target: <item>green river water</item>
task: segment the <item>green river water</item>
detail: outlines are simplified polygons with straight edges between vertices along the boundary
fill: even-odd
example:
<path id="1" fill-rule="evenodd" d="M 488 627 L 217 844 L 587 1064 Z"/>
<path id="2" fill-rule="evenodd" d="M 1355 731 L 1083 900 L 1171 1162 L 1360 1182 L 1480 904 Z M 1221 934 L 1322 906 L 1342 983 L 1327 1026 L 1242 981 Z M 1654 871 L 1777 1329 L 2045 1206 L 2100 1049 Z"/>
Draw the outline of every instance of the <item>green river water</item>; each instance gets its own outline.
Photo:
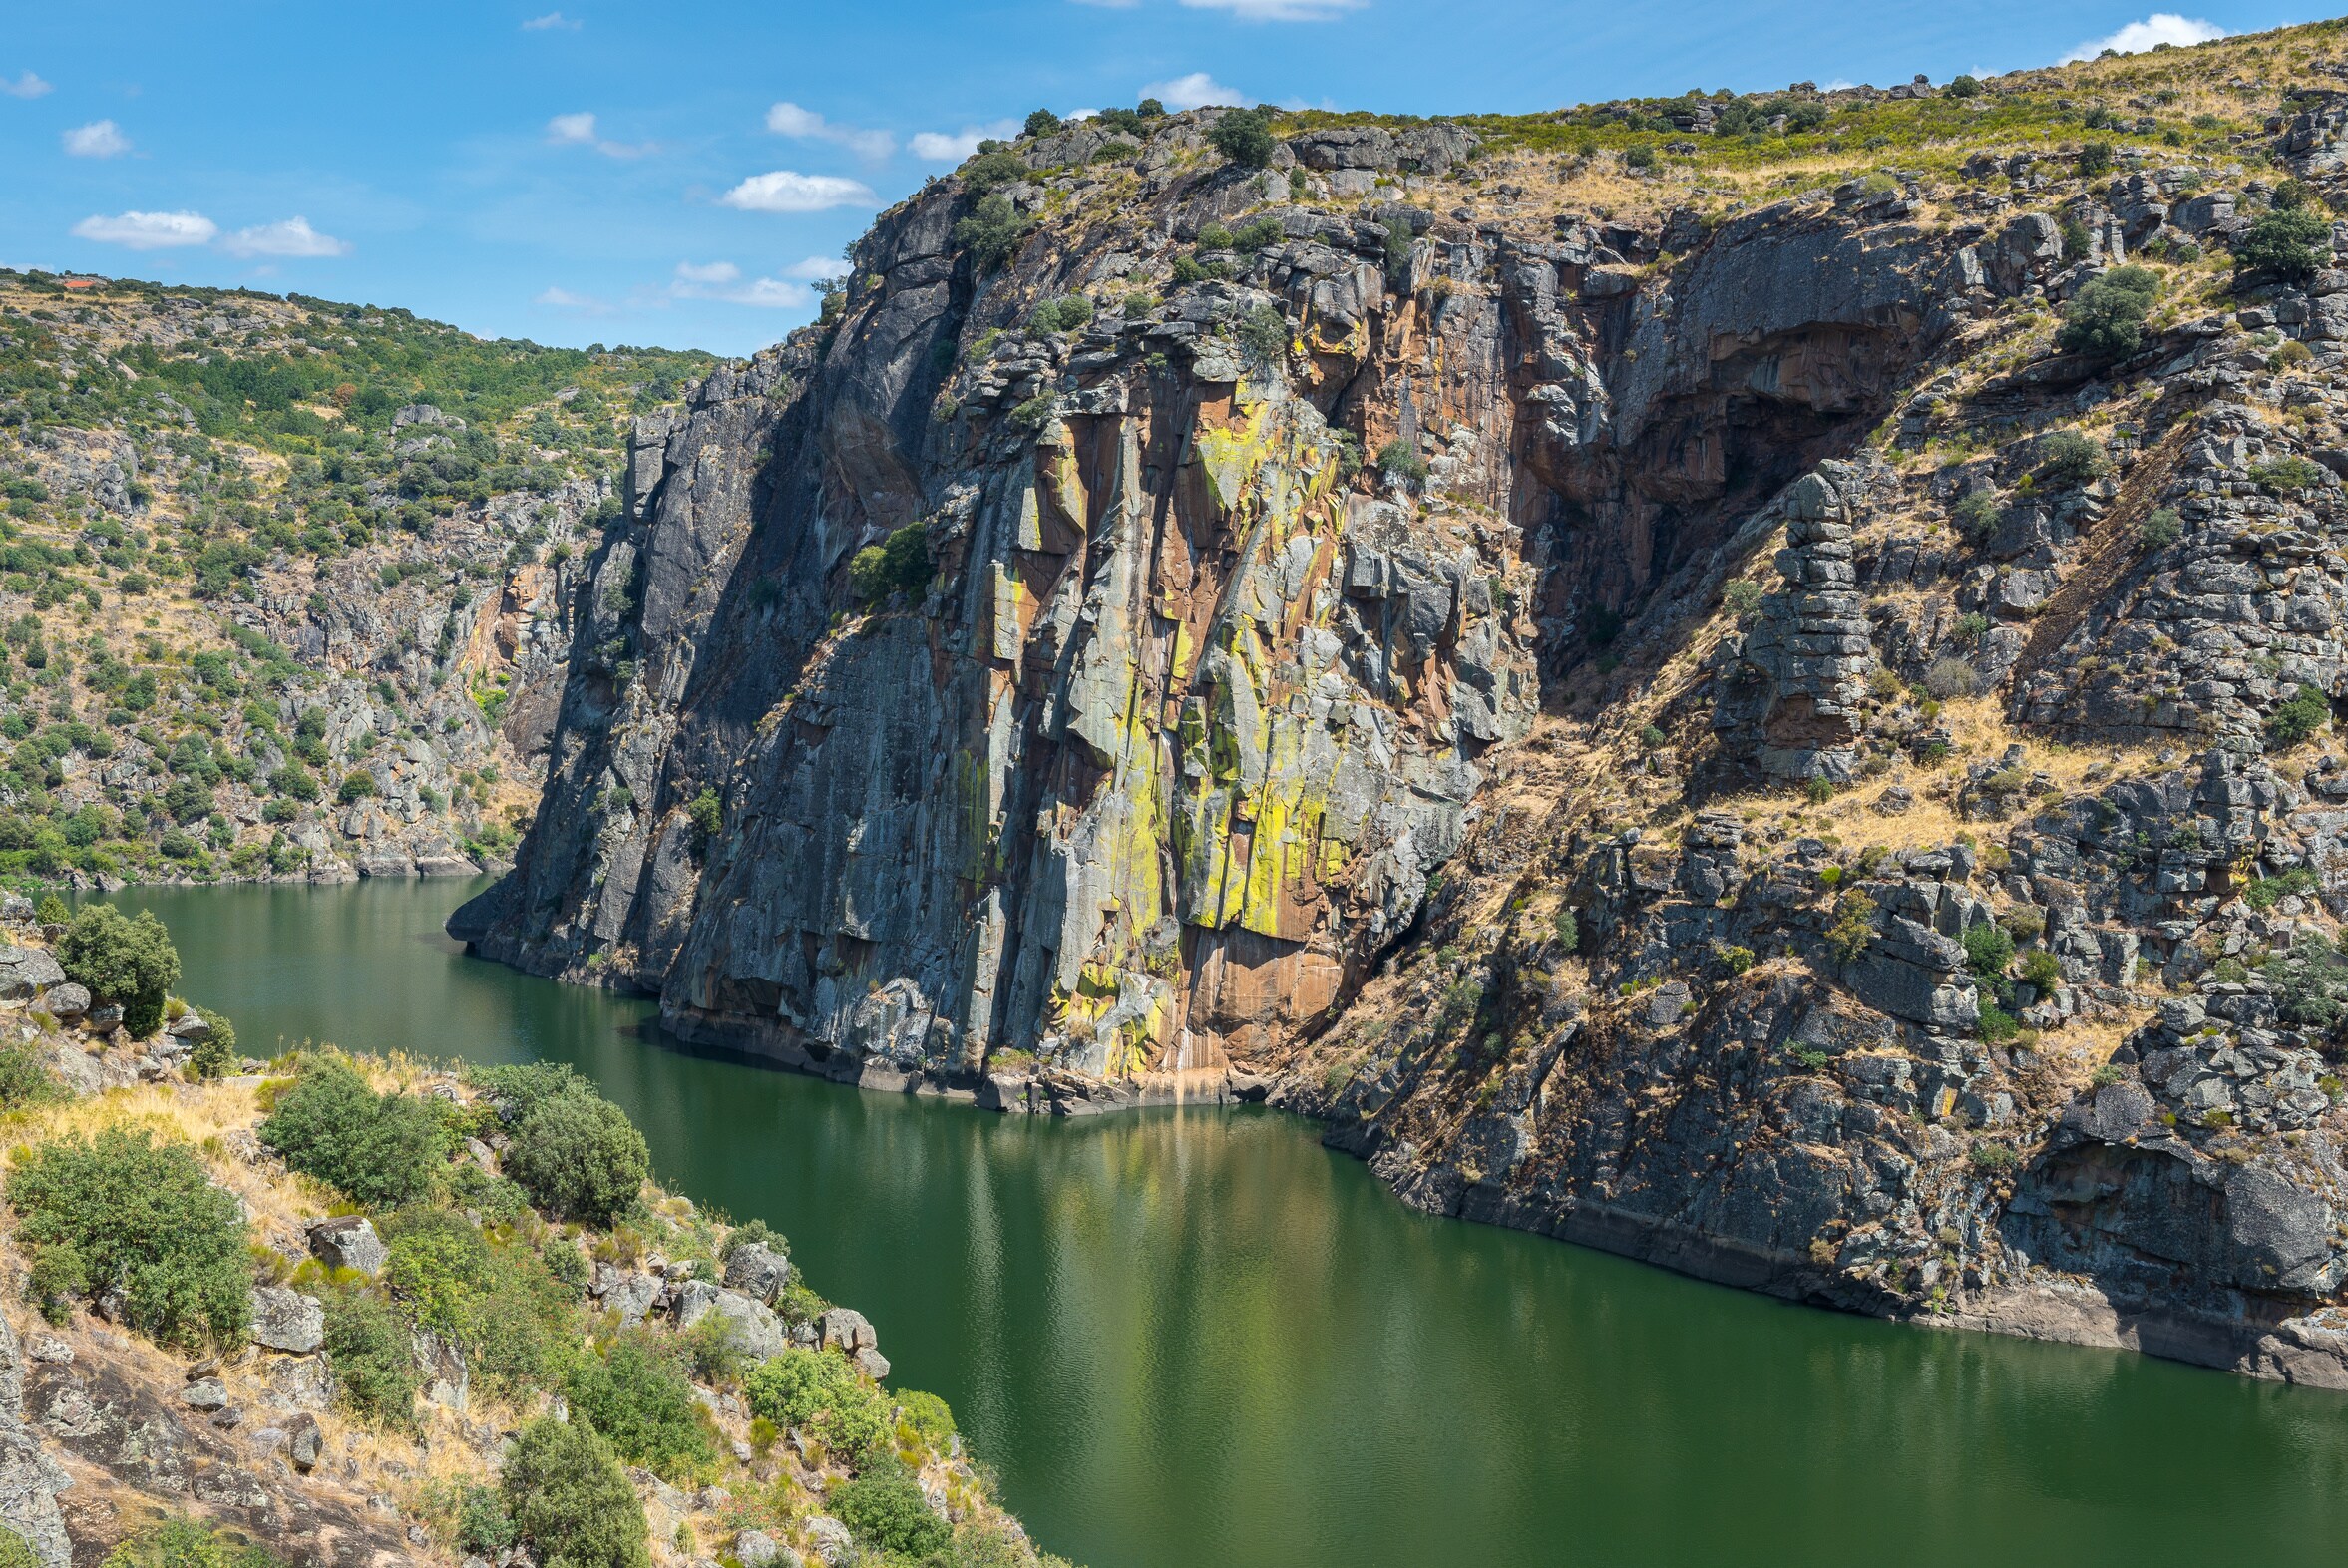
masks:
<path id="1" fill-rule="evenodd" d="M 1181 1109 L 1055 1123 L 882 1095 L 686 1051 L 656 1035 L 647 1003 L 546 982 L 462 955 L 438 928 L 474 884 L 370 882 L 342 888 L 132 889 L 116 901 L 166 919 L 184 956 L 186 993 L 230 1012 L 248 1052 L 306 1039 L 480 1060 L 559 1059 L 589 1073 L 646 1131 L 661 1178 L 696 1199 L 775 1224 L 818 1291 L 869 1314 L 900 1385 L 940 1392 L 1040 1543 L 1093 1568 L 1558 1564 L 2319 1563 L 2348 1558 L 2348 1396 L 2259 1384 L 2128 1355 L 1904 1328 L 1770 1302 L 1551 1241 L 1413 1214 L 1303 1121 L 1264 1110 Z"/>

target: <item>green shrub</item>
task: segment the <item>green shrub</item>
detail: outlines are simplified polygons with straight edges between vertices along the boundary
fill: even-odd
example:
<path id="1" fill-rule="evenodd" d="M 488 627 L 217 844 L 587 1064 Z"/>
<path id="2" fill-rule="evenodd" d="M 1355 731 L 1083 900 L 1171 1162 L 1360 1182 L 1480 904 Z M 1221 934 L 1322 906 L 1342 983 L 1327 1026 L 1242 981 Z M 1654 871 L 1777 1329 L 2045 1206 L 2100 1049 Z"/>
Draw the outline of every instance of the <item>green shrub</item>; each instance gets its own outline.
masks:
<path id="1" fill-rule="evenodd" d="M 1029 431 L 1039 430 L 1049 419 L 1056 400 L 1050 393 L 1044 392 L 1023 401 L 1010 410 L 1008 417 L 1014 427 Z"/>
<path id="2" fill-rule="evenodd" d="M 2265 730 L 2269 749 L 2279 750 L 2287 749 L 2306 740 L 2329 721 L 2329 705 L 2321 691 L 2312 686 L 2300 685 L 2290 698 L 2275 708 L 2266 719 Z"/>
<path id="3" fill-rule="evenodd" d="M 964 165 L 958 173 L 968 191 L 975 196 L 982 196 L 1004 186 L 1018 183 L 1028 177 L 1029 171 L 1023 159 L 1007 148 L 993 146 L 982 150 Z M 967 243 L 958 236 L 956 244 Z"/>
<path id="4" fill-rule="evenodd" d="M 2099 177 L 2109 172 L 2113 165 L 2113 150 L 2110 143 L 2101 141 L 2090 141 L 2082 146 L 2076 158 L 2076 170 L 2080 176 L 2091 179 Z"/>
<path id="5" fill-rule="evenodd" d="M 958 221 L 951 233 L 952 244 L 970 255 L 978 272 L 982 275 L 996 271 L 1016 253 L 1030 226 L 1030 220 L 1018 213 L 1006 196 L 994 192 L 980 196 L 971 213 Z"/>
<path id="6" fill-rule="evenodd" d="M 1976 78 L 1968 74 L 1959 74 L 1948 83 L 1944 90 L 1945 96 L 1957 99 L 1966 99 L 1979 96 L 1983 90 L 1982 85 Z"/>
<path id="7" fill-rule="evenodd" d="M 2303 206 L 2296 208 L 2275 207 L 2260 215 L 2234 246 L 2233 257 L 2237 273 L 2291 280 L 2303 279 L 2330 262 L 2330 223 L 2319 214 Z"/>
<path id="8" fill-rule="evenodd" d="M 1288 322 L 1282 312 L 1270 305 L 1258 305 L 1239 322 L 1237 333 L 1242 348 L 1252 361 L 1265 365 L 1278 365 L 1284 360 L 1290 341 Z"/>
<path id="9" fill-rule="evenodd" d="M 1278 217 L 1267 214 L 1242 224 L 1238 229 L 1231 231 L 1229 238 L 1230 248 L 1240 252 L 1254 252 L 1282 242 L 1286 236 L 1285 226 Z"/>
<path id="10" fill-rule="evenodd" d="M 1233 247 L 1234 237 L 1232 231 L 1221 223 L 1211 221 L 1197 230 L 1194 241 L 1202 250 L 1227 250 Z"/>
<path id="11" fill-rule="evenodd" d="M 175 1518 L 139 1532 L 117 1545 L 103 1560 L 99 1568 L 282 1568 L 282 1560 L 258 1544 L 230 1535 L 225 1531 L 192 1519 Z"/>
<path id="12" fill-rule="evenodd" d="M 1030 111 L 1022 126 L 1021 136 L 1029 138 L 1051 135 L 1061 129 L 1062 121 L 1054 112 L 1041 108 Z"/>
<path id="13" fill-rule="evenodd" d="M 413 1201 L 428 1192 L 447 1155 L 445 1136 L 436 1114 L 422 1100 L 394 1093 L 378 1095 L 348 1063 L 333 1057 L 315 1056 L 305 1059 L 295 1085 L 280 1095 L 274 1109 L 257 1130 L 262 1141 L 279 1152 L 290 1168 L 317 1177 L 363 1205 L 388 1208 Z"/>
<path id="14" fill-rule="evenodd" d="M 1733 614 L 1740 628 L 1750 627 L 1759 617 L 1765 592 L 1759 584 L 1747 579 L 1738 579 L 1727 584 L 1723 590 L 1723 604 Z"/>
<path id="15" fill-rule="evenodd" d="M 470 1082 L 488 1100 L 501 1121 L 510 1126 L 521 1121 L 543 1101 L 570 1092 L 593 1093 L 592 1084 L 564 1062 L 536 1061 L 523 1063 L 473 1067 L 468 1074 Z"/>
<path id="16" fill-rule="evenodd" d="M 861 1476 L 829 1491 L 825 1507 L 847 1527 L 859 1543 L 895 1557 L 919 1562 L 944 1551 L 952 1544 L 952 1528 L 931 1511 L 919 1485 L 909 1476 L 899 1474 L 884 1476 Z"/>
<path id="17" fill-rule="evenodd" d="M 718 793 L 712 788 L 704 787 L 691 799 L 686 808 L 697 851 L 705 851 L 722 826 L 722 804 Z"/>
<path id="18" fill-rule="evenodd" d="M 57 959 L 69 980 L 86 987 L 100 1001 L 123 1006 L 125 1029 L 135 1038 L 146 1038 L 160 1026 L 169 989 L 182 978 L 180 960 L 167 928 L 149 910 L 129 919 L 111 904 L 96 904 L 81 910 L 58 946 Z"/>
<path id="19" fill-rule="evenodd" d="M 2314 488 L 2322 482 L 2326 471 L 2308 458 L 2294 455 L 2265 460 L 2251 465 L 2248 472 L 2253 481 L 2272 493 L 2291 494 Z"/>
<path id="20" fill-rule="evenodd" d="M 1257 110 L 1232 110 L 1222 114 L 1209 133 L 1209 143 L 1233 165 L 1245 169 L 1261 169 L 1269 166 L 1275 145 L 1270 129 L 1270 118 Z"/>
<path id="21" fill-rule="evenodd" d="M 526 1425 L 515 1440 L 500 1482 L 519 1541 L 529 1547 L 540 1568 L 651 1568 L 645 1514 L 626 1475 L 604 1440 L 585 1423 L 565 1423 L 545 1416 Z"/>
<path id="22" fill-rule="evenodd" d="M 2270 991 L 2275 995 L 2280 1017 L 2294 1025 L 2317 1029 L 2337 1036 L 2344 1021 L 2348 1021 L 2348 953 L 2319 937 L 2297 939 L 2289 951 L 2269 959 L 2263 971 Z"/>
<path id="23" fill-rule="evenodd" d="M 11 1528 L 0 1526 L 0 1568 L 41 1568 L 41 1560 L 29 1542 Z"/>
<path id="24" fill-rule="evenodd" d="M 1653 170 L 1661 160 L 1656 150 L 1651 144 L 1641 143 L 1627 147 L 1622 156 L 1624 165 L 1631 170 L 1641 172 Z"/>
<path id="25" fill-rule="evenodd" d="M 1987 1044 L 2000 1044 L 2013 1040 L 2020 1032 L 2019 1021 L 1994 1004 L 1979 1008 L 1978 1037 Z"/>
<path id="26" fill-rule="evenodd" d="M 246 1230 L 235 1197 L 210 1183 L 204 1165 L 187 1144 L 155 1141 L 152 1132 L 114 1126 L 89 1139 L 65 1138 L 38 1145 L 24 1156 L 7 1184 L 7 1199 L 20 1217 L 16 1242 L 49 1269 L 44 1281 L 52 1292 L 121 1293 L 127 1323 L 161 1344 L 181 1348 L 239 1344 L 248 1322 Z"/>
<path id="27" fill-rule="evenodd" d="M 565 1383 L 575 1413 L 589 1421 L 622 1459 L 647 1466 L 671 1481 L 710 1478 L 716 1469 L 717 1451 L 708 1419 L 694 1396 L 693 1386 L 675 1361 L 675 1343 L 640 1330 L 623 1331 L 598 1355 L 583 1355 L 575 1362 Z"/>
<path id="28" fill-rule="evenodd" d="M 2047 484 L 2059 487 L 2076 487 L 2102 476 L 2109 469 L 2109 460 L 2102 445 L 2079 431 L 2066 430 L 2053 433 L 2043 440 L 2038 450 L 2038 477 Z"/>
<path id="29" fill-rule="evenodd" d="M 2182 535 L 2182 521 L 2178 510 L 2171 508 L 2159 508 L 2147 517 L 2139 531 L 2140 542 L 2148 549 L 2160 549 L 2174 544 Z"/>
<path id="30" fill-rule="evenodd" d="M 1397 437 L 1389 441 L 1379 450 L 1376 461 L 1381 471 L 1390 477 L 1399 478 L 1412 483 L 1423 482 L 1429 471 L 1427 461 L 1419 455 L 1413 445 Z"/>
<path id="31" fill-rule="evenodd" d="M 1578 951 L 1580 935 L 1576 915 L 1570 907 L 1561 907 L 1553 924 L 1554 938 L 1564 951 L 1570 954 Z"/>
<path id="32" fill-rule="evenodd" d="M 2261 878 L 2251 882 L 2243 894 L 2244 901 L 2253 908 L 2262 911 L 2270 910 L 2285 897 L 2302 896 L 2315 892 L 2319 884 L 2316 874 L 2312 869 L 2303 866 L 2291 868 L 2274 876 Z"/>
<path id="33" fill-rule="evenodd" d="M 2034 951 L 2025 956 L 2021 965 L 2020 975 L 2022 980 L 2042 992 L 2051 991 L 2062 983 L 2064 977 L 2060 963 L 2053 954 L 2043 951 Z"/>
<path id="34" fill-rule="evenodd" d="M 2086 282 L 2063 308 L 2063 323 L 2056 335 L 2056 344 L 2062 351 L 2116 361 L 2135 353 L 2144 345 L 2144 322 L 2159 296 L 2159 276 L 2148 267 L 2131 265 L 2116 268 Z"/>
<path id="35" fill-rule="evenodd" d="M 1874 935 L 1874 918 L 1880 906 L 1863 890 L 1854 889 L 1843 895 L 1837 907 L 1837 917 L 1824 934 L 1828 946 L 1839 962 L 1848 964 L 1862 953 Z"/>
<path id="36" fill-rule="evenodd" d="M 1961 939 L 1970 970 L 1980 979 L 1991 980 L 2002 976 L 2015 957 L 2015 944 L 2011 935 L 1993 921 L 1982 921 L 1966 929 Z"/>
<path id="37" fill-rule="evenodd" d="M 15 1040 L 0 1044 L 0 1110 L 13 1110 L 62 1098 L 62 1088 L 48 1066 L 41 1046 L 35 1041 Z"/>
<path id="38" fill-rule="evenodd" d="M 1977 544 L 1985 541 L 1996 532 L 2001 520 L 2002 508 L 1997 494 L 1990 490 L 1977 490 L 1961 498 L 1952 510 L 1952 518 L 1960 534 L 1969 541 Z"/>
<path id="39" fill-rule="evenodd" d="M 1831 780 L 1821 777 L 1811 777 L 1804 786 L 1804 796 L 1812 805 L 1822 805 L 1831 800 L 1834 793 L 1834 786 Z"/>
<path id="40" fill-rule="evenodd" d="M 497 1288 L 497 1268 L 488 1239 L 463 1216 L 446 1210 L 412 1209 L 387 1219 L 384 1228 L 388 1255 L 383 1271 L 384 1282 L 405 1305 L 418 1325 L 459 1343 L 470 1337 L 475 1306 Z"/>
<path id="41" fill-rule="evenodd" d="M 378 793 L 376 782 L 366 769 L 354 769 L 344 774 L 337 787 L 337 800 L 343 804 L 350 804 Z"/>
<path id="42" fill-rule="evenodd" d="M 744 1396 L 752 1412 L 782 1427 L 800 1426 L 814 1430 L 828 1445 L 855 1458 L 860 1465 L 887 1454 L 891 1435 L 887 1402 L 844 1358 L 832 1352 L 791 1347 L 753 1370 L 744 1382 Z"/>
<path id="43" fill-rule="evenodd" d="M 1071 294 L 1040 304 L 1028 317 L 1028 330 L 1040 334 L 1052 334 L 1077 330 L 1090 322 L 1094 314 L 1093 302 L 1082 294 Z"/>
<path id="44" fill-rule="evenodd" d="M 54 890 L 43 894 L 36 912 L 36 920 L 44 926 L 57 925 L 71 925 L 72 913 L 61 897 Z"/>
<path id="45" fill-rule="evenodd" d="M 408 1324 L 392 1304 L 371 1290 L 357 1286 L 340 1286 L 321 1293 L 325 1319 L 324 1348 L 335 1378 L 337 1400 L 360 1418 L 379 1425 L 406 1427 L 412 1422 L 414 1398 L 419 1386 Z"/>
<path id="46" fill-rule="evenodd" d="M 238 1063 L 237 1037 L 231 1021 L 225 1015 L 207 1008 L 197 1007 L 196 1011 L 208 1025 L 209 1033 L 192 1049 L 186 1064 L 186 1072 L 192 1079 L 204 1080 L 223 1076 Z"/>
<path id="47" fill-rule="evenodd" d="M 934 572 L 928 547 L 926 522 L 917 521 L 893 531 L 882 544 L 861 549 L 849 565 L 850 589 L 865 603 L 878 602 L 892 592 L 905 592 L 910 598 L 926 588 Z"/>
<path id="48" fill-rule="evenodd" d="M 922 1390 L 906 1390 L 898 1394 L 903 1420 L 921 1440 L 935 1450 L 943 1451 L 957 1429 L 950 1407 L 940 1396 Z"/>
<path id="49" fill-rule="evenodd" d="M 544 1100 L 516 1124 L 504 1163 L 507 1171 L 541 1207 L 558 1216 L 605 1228 L 623 1210 L 635 1202 L 650 1168 L 645 1140 L 618 1107 L 584 1088 Z"/>
<path id="50" fill-rule="evenodd" d="M 1984 1173 L 2003 1172 L 2014 1167 L 2018 1159 L 2017 1152 L 2008 1146 L 1984 1141 L 1975 1143 L 1970 1152 L 1970 1163 L 1976 1171 Z"/>

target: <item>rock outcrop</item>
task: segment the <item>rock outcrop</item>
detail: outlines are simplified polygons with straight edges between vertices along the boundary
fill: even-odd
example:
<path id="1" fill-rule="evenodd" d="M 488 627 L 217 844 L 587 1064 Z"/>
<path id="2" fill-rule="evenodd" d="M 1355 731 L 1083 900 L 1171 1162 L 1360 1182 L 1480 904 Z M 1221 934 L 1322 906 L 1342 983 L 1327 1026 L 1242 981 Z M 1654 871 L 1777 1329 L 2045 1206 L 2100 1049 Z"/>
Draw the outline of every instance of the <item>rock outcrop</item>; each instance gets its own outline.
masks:
<path id="1" fill-rule="evenodd" d="M 825 321 L 703 383 L 634 441 L 629 515 L 583 576 L 546 799 L 513 873 L 450 922 L 478 951 L 540 973 L 656 993 L 667 1028 L 843 1078 L 1062 1114 L 1179 1096 L 1264 1097 L 1315 1115 L 1414 1205 L 1561 1235 L 1779 1294 L 1908 1319 L 2148 1348 L 2258 1374 L 2348 1385 L 2340 1062 L 2348 1056 L 2348 771 L 2326 735 L 2348 687 L 2348 269 L 2307 202 L 2338 192 L 2341 103 L 2327 90 L 2248 132 L 2314 189 L 2276 185 L 2143 117 L 2117 161 L 1992 144 L 1937 173 L 1897 170 L 1724 203 L 1696 138 L 1796 135 L 1714 102 L 1572 111 L 1593 138 L 1674 126 L 1673 167 L 1586 151 L 1559 168 L 1494 129 L 1311 122 L 1250 171 L 1206 151 L 1214 110 L 1161 118 L 1115 155 L 1101 126 L 1019 141 L 882 214 Z M 2113 60 L 1996 84 L 2015 112 L 2076 114 L 2070 80 L 2137 81 Z M 1941 116 L 1929 86 L 1798 97 L 1800 103 Z M 2132 287 L 2156 300 L 2102 336 L 2081 330 Z M 1639 199 L 1559 196 L 1593 167 Z M 657 1285 L 611 1280 L 622 1315 L 656 1310 Z"/>

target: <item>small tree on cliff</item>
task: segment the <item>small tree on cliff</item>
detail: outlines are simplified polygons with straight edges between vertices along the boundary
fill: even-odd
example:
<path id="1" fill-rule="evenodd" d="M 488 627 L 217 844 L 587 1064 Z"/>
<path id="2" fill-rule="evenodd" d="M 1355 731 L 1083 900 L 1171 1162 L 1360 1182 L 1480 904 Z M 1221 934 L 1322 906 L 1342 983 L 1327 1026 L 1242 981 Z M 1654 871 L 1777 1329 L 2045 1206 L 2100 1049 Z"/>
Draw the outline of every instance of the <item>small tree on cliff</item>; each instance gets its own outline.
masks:
<path id="1" fill-rule="evenodd" d="M 1209 133 L 1209 141 L 1232 165 L 1248 169 L 1261 169 L 1269 166 L 1275 145 L 1270 129 L 1269 117 L 1258 110 L 1233 110 L 1221 115 Z"/>
<path id="2" fill-rule="evenodd" d="M 151 1035 L 162 1022 L 167 993 L 181 977 L 180 960 L 167 928 L 146 910 L 133 920 L 111 905 L 99 904 L 80 911 L 59 947 L 57 957 L 69 980 L 88 988 L 97 999 L 124 1007 L 124 1026 L 135 1039 Z"/>

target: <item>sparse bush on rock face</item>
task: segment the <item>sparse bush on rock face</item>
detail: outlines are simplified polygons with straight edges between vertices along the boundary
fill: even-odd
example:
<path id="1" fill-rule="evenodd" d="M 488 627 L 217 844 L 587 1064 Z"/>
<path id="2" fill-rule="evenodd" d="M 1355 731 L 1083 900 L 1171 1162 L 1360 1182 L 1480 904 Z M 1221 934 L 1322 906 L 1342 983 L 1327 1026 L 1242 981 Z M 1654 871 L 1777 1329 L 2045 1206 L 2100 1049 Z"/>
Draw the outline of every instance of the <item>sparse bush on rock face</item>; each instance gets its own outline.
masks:
<path id="1" fill-rule="evenodd" d="M 1934 661 L 1925 674 L 1923 685 L 1930 695 L 1942 701 L 1975 695 L 1979 684 L 1979 674 L 1972 664 L 1959 658 L 1942 658 Z"/>

